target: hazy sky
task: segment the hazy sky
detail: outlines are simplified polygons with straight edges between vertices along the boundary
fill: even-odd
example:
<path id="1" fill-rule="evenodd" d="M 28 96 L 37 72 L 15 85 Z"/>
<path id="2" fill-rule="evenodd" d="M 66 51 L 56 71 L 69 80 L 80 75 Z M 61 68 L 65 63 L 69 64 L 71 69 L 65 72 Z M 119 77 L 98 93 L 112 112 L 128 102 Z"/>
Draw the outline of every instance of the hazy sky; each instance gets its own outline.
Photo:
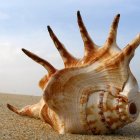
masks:
<path id="1" fill-rule="evenodd" d="M 70 52 L 74 55 L 80 57 L 83 55 L 83 45 L 82 41 L 77 24 L 76 15 L 77 10 L 80 10 L 84 21 L 89 32 L 93 39 L 98 45 L 102 45 L 105 41 L 109 30 L 110 25 L 115 15 L 119 13 L 121 14 L 121 17 L 118 29 L 117 44 L 122 48 L 134 38 L 140 31 L 140 0 L 58 0 L 14 0 L 0 0 L 0 92 L 13 93 L 28 94 L 37 95 L 41 95 L 42 93 L 38 86 L 38 82 L 41 78 L 41 77 L 48 72 L 42 67 L 23 54 L 20 48 L 25 48 L 35 53 L 52 63 L 55 67 L 60 69 L 64 67 L 61 59 L 47 31 L 47 25 L 50 25 L 55 32 L 59 38 L 65 45 Z M 140 84 L 140 46 L 136 51 L 135 56 L 131 62 L 131 68 L 134 74 L 139 82 Z"/>

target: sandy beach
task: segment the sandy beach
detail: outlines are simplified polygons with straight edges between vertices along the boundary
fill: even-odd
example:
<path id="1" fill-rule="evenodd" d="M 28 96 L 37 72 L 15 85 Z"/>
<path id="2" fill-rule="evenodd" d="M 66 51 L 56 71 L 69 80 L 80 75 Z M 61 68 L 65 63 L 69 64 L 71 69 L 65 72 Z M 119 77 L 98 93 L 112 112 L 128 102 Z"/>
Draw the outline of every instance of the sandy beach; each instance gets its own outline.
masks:
<path id="1" fill-rule="evenodd" d="M 39 101 L 40 97 L 32 96 L 17 95 L 9 94 L 0 94 L 0 140 L 118 140 L 123 139 L 127 140 L 134 139 L 140 139 L 140 116 L 137 120 L 137 121 L 117 131 L 113 134 L 109 135 L 84 135 L 70 134 L 60 135 L 53 131 L 51 127 L 40 120 L 35 119 L 21 116 L 15 114 L 7 109 L 6 104 L 9 103 L 20 108 L 21 107 L 28 104 L 33 104 Z"/>

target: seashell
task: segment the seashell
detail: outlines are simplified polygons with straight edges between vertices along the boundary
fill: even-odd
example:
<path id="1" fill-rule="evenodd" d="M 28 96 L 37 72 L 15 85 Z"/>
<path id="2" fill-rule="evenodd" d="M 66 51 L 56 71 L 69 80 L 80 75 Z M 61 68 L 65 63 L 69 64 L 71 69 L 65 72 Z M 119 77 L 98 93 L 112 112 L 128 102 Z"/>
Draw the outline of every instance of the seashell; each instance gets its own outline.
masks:
<path id="1" fill-rule="evenodd" d="M 140 94 L 137 81 L 133 75 L 130 69 L 129 64 L 134 55 L 135 49 L 139 46 L 140 42 L 140 33 L 128 44 L 121 50 L 116 43 L 117 29 L 119 21 L 120 14 L 116 15 L 113 21 L 110 29 L 109 34 L 105 43 L 102 47 L 97 46 L 92 40 L 89 35 L 84 24 L 81 16 L 79 10 L 77 13 L 78 24 L 83 41 L 84 45 L 84 56 L 82 59 L 78 59 L 72 56 L 66 49 L 49 26 L 48 25 L 48 30 L 51 37 L 63 60 L 65 68 L 61 70 L 58 70 L 55 68 L 47 61 L 27 50 L 23 49 L 22 50 L 25 54 L 35 61 L 40 64 L 48 71 L 48 75 L 46 75 L 40 80 L 39 85 L 43 92 L 43 96 L 38 104 L 31 105 L 27 106 L 21 109 L 18 109 L 7 103 L 7 107 L 14 112 L 20 115 L 24 115 L 41 119 L 47 123 L 56 131 L 60 134 L 69 133 L 92 134 L 102 134 L 109 133 L 126 125 L 136 120 L 139 114 L 140 110 Z"/>

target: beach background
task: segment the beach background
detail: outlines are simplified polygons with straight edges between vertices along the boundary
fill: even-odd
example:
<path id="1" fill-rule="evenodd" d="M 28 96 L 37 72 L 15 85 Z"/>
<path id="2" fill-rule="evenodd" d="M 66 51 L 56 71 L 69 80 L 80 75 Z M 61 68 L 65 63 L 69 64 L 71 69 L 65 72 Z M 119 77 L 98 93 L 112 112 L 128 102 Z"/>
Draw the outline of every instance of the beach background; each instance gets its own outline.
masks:
<path id="1" fill-rule="evenodd" d="M 33 95 L 41 95 L 42 91 L 38 86 L 38 82 L 44 75 L 48 74 L 46 69 L 32 60 L 23 53 L 20 49 L 24 48 L 32 52 L 51 63 L 56 69 L 63 69 L 64 65 L 59 53 L 50 37 L 46 27 L 49 25 L 57 36 L 60 41 L 64 44 L 66 48 L 74 57 L 78 58 L 82 58 L 84 54 L 84 45 L 82 40 L 77 22 L 77 12 L 79 9 L 80 12 L 88 32 L 95 44 L 102 46 L 105 42 L 107 38 L 109 31 L 110 26 L 115 16 L 120 12 L 120 21 L 118 26 L 117 35 L 117 42 L 118 46 L 122 49 L 139 33 L 140 29 L 140 0 L 127 1 L 129 0 L 88 0 L 84 1 L 78 0 L 62 0 L 58 2 L 55 0 L 48 1 L 44 0 L 19 0 L 11 0 L 13 1 L 6 0 L 2 1 L 0 0 L 0 92 L 9 93 Z M 140 63 L 139 59 L 140 53 L 140 47 L 136 49 L 135 55 L 130 64 L 132 72 L 140 84 Z"/>
<path id="2" fill-rule="evenodd" d="M 140 138 L 140 116 L 135 122 L 128 125 L 121 129 L 117 130 L 114 134 L 106 135 L 88 135 L 70 134 L 58 135 L 49 125 L 45 123 L 40 120 L 23 116 L 20 116 L 10 111 L 6 106 L 7 103 L 9 103 L 20 108 L 24 106 L 29 104 L 33 104 L 39 101 L 41 97 L 33 96 L 18 95 L 10 94 L 2 94 L 1 92 L 0 97 L 0 140 L 139 140 Z"/>
<path id="3" fill-rule="evenodd" d="M 124 140 L 135 139 L 140 139 L 140 116 L 137 121 L 115 132 L 115 134 L 107 135 L 82 135 L 70 134 L 60 135 L 53 131 L 51 127 L 40 120 L 21 116 L 14 113 L 6 108 L 7 103 L 11 104 L 20 108 L 26 105 L 36 103 L 39 101 L 43 91 L 38 86 L 38 82 L 43 76 L 47 74 L 47 70 L 42 67 L 23 54 L 20 48 L 24 48 L 38 55 L 52 64 L 57 69 L 64 69 L 64 64 L 47 31 L 47 25 L 50 25 L 60 40 L 66 47 L 70 53 L 78 58 L 82 58 L 84 53 L 84 47 L 77 23 L 76 11 L 80 11 L 84 22 L 91 37 L 96 44 L 102 46 L 107 38 L 110 26 L 115 15 L 119 13 L 121 15 L 117 33 L 117 44 L 122 49 L 140 32 L 140 0 L 135 0 L 131 1 L 125 0 L 87 0 L 83 1 L 79 0 L 62 0 L 58 1 L 54 0 L 49 1 L 43 0 L 0 0 L 0 140 L 46 140 L 44 139 L 53 140 L 102 140 L 116 140 L 120 139 Z M 130 67 L 140 86 L 140 46 L 136 51 L 135 55 L 130 64 Z"/>

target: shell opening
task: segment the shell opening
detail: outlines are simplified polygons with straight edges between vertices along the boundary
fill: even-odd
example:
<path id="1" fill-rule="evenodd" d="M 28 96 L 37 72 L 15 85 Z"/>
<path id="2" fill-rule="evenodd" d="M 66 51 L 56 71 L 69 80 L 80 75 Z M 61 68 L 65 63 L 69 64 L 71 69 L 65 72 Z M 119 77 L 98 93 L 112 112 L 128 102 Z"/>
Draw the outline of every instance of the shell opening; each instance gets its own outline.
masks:
<path id="1" fill-rule="evenodd" d="M 132 102 L 133 103 L 130 103 L 129 108 L 129 112 L 132 116 L 133 115 L 137 113 L 137 109 L 136 104 Z"/>

